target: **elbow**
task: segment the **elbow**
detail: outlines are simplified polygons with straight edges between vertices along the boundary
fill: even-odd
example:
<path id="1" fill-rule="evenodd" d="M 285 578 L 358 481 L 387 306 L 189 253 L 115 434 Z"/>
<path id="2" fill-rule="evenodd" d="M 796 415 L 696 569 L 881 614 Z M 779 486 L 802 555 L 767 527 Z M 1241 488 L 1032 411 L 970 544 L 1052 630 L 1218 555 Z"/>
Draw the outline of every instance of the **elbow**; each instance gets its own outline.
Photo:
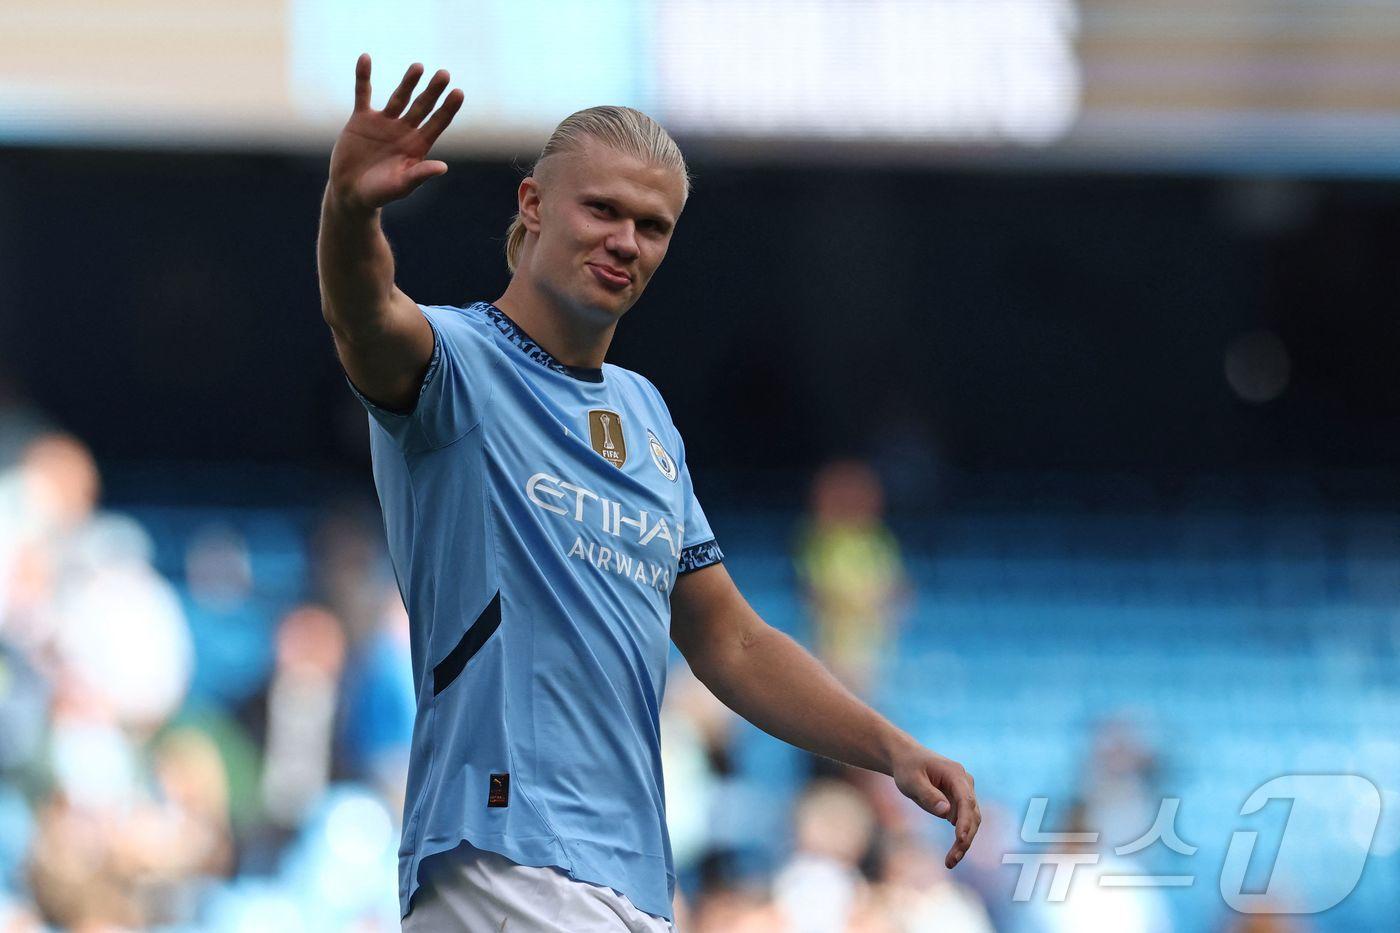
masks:
<path id="1" fill-rule="evenodd" d="M 717 639 L 709 650 L 694 658 L 687 658 L 693 673 L 714 695 L 727 705 L 731 705 L 735 684 L 743 682 L 756 657 L 756 649 L 773 629 L 759 619 L 752 624 L 738 629 L 725 638 Z"/>
<path id="2" fill-rule="evenodd" d="M 330 330 L 332 338 L 337 348 L 347 347 L 353 344 L 352 334 L 346 327 L 343 318 L 338 317 L 328 302 L 322 301 L 322 316 L 323 320 Z"/>
<path id="3" fill-rule="evenodd" d="M 323 319 L 329 328 L 337 347 L 352 348 L 368 344 L 372 345 L 382 339 L 387 329 L 384 325 L 385 312 L 374 310 L 368 311 L 362 315 L 348 315 L 336 309 L 329 300 L 323 298 L 321 306 Z"/>
<path id="4" fill-rule="evenodd" d="M 333 332 L 339 332 L 343 327 L 343 315 L 339 315 L 323 279 L 320 290 L 320 306 L 322 319 Z"/>

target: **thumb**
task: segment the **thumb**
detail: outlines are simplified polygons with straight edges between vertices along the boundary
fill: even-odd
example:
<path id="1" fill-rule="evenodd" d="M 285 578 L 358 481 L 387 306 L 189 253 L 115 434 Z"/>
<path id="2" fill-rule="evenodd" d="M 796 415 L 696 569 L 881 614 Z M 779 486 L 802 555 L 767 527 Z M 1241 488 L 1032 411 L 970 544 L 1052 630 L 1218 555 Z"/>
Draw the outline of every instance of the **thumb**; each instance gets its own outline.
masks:
<path id="1" fill-rule="evenodd" d="M 445 162 L 438 160 L 427 160 L 419 163 L 406 171 L 407 190 L 412 191 L 424 182 L 433 177 L 446 173 L 449 168 Z"/>
<path id="2" fill-rule="evenodd" d="M 937 788 L 925 774 L 921 773 L 917 780 L 916 786 L 918 795 L 915 800 L 921 807 L 937 816 L 944 818 L 949 818 L 952 807 L 945 794 Z"/>

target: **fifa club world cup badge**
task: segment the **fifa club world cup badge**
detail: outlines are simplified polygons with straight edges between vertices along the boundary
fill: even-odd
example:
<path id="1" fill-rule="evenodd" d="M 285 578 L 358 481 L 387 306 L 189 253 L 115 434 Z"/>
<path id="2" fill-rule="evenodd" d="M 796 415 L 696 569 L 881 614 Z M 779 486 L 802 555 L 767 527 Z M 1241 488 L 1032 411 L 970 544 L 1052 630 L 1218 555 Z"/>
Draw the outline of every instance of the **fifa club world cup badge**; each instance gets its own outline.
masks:
<path id="1" fill-rule="evenodd" d="M 607 461 L 619 469 L 623 467 L 627 458 L 627 450 L 622 427 L 622 421 L 618 412 L 602 409 L 592 409 L 588 413 L 590 441 L 594 450 Z"/>
<path id="2" fill-rule="evenodd" d="M 649 447 L 654 462 L 660 472 L 669 480 L 674 483 L 677 479 L 677 469 L 673 458 L 669 455 L 653 432 L 648 430 Z"/>

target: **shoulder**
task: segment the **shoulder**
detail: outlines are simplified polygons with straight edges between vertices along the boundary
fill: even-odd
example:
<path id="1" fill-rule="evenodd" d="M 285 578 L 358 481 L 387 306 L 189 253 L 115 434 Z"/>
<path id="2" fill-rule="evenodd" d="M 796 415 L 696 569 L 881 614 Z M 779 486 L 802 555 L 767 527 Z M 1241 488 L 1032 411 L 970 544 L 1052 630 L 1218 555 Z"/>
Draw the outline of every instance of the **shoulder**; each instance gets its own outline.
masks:
<path id="1" fill-rule="evenodd" d="M 678 453 L 679 459 L 684 460 L 684 441 L 661 392 L 647 377 L 625 368 L 604 363 L 605 378 L 623 384 L 638 406 L 652 416 L 649 420 L 666 450 Z"/>
<path id="2" fill-rule="evenodd" d="M 664 398 L 658 388 L 646 377 L 634 371 L 605 362 L 603 368 L 606 378 L 620 385 L 641 404 L 654 410 L 665 423 L 667 428 L 674 430 L 674 423 Z"/>
<path id="3" fill-rule="evenodd" d="M 667 412 L 669 420 L 669 412 L 662 394 L 649 379 L 637 372 L 609 363 L 604 362 L 603 367 L 604 374 L 607 379 L 615 382 Z"/>
<path id="4" fill-rule="evenodd" d="M 466 305 L 445 304 L 427 304 L 419 303 L 420 310 L 435 324 L 440 324 L 459 331 L 473 331 L 488 334 L 491 330 L 490 318 L 486 318 L 486 309 L 491 306 L 484 301 L 475 301 Z"/>
<path id="5" fill-rule="evenodd" d="M 484 302 L 476 302 L 464 306 L 419 304 L 420 309 L 431 325 L 441 343 L 450 351 L 471 355 L 491 353 L 499 349 L 493 337 L 496 326 L 486 312 L 490 305 Z"/>

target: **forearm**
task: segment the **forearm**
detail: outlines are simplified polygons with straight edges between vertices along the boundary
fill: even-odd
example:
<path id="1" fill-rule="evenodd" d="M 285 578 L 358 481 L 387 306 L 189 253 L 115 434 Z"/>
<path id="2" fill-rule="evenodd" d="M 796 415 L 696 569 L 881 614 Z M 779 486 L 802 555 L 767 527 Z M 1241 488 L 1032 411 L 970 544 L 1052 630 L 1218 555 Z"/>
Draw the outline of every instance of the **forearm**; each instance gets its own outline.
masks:
<path id="1" fill-rule="evenodd" d="M 818 755 L 872 771 L 891 775 L 891 762 L 895 751 L 918 743 L 848 691 L 818 660 L 787 635 L 764 623 L 751 640 L 720 657 L 702 679 L 722 702 L 753 724 L 773 736 Z"/>
<path id="2" fill-rule="evenodd" d="M 355 206 L 340 198 L 328 184 L 323 200 L 317 249 L 323 315 L 336 334 L 347 337 L 371 334 L 384 325 L 391 308 L 394 288 L 394 262 L 391 249 L 380 225 L 380 210 Z"/>

